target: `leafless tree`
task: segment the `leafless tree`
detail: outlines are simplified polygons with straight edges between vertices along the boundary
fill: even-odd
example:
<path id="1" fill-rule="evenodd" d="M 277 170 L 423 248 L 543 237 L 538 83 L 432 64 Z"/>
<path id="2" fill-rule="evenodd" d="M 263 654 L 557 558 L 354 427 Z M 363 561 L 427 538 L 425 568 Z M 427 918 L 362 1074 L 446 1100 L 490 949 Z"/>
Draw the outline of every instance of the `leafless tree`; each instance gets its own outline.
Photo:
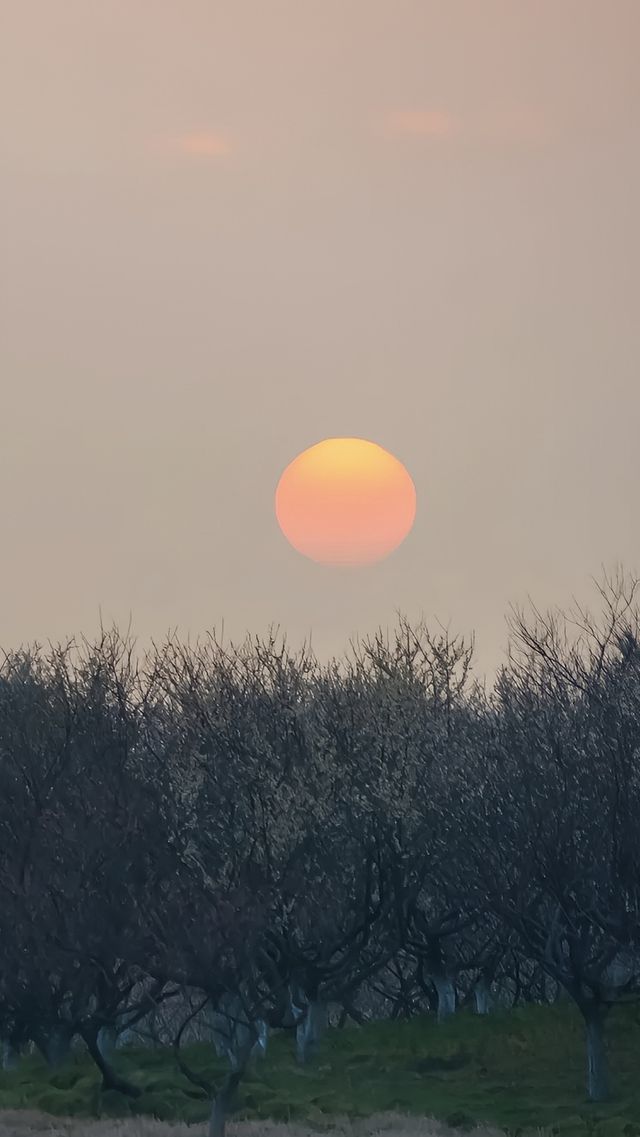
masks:
<path id="1" fill-rule="evenodd" d="M 572 615 L 534 613 L 530 621 L 520 612 L 513 617 L 510 661 L 498 679 L 484 752 L 470 794 L 467 825 L 482 889 L 490 896 L 495 912 L 518 933 L 523 948 L 574 1000 L 586 1022 L 589 1097 L 603 1101 L 609 1094 L 604 1037 L 604 1022 L 613 1003 L 638 996 L 640 976 L 638 945 L 638 846 L 636 818 L 639 804 L 640 681 L 636 583 L 619 576 L 599 586 L 604 609 L 599 621 L 580 608 Z"/>

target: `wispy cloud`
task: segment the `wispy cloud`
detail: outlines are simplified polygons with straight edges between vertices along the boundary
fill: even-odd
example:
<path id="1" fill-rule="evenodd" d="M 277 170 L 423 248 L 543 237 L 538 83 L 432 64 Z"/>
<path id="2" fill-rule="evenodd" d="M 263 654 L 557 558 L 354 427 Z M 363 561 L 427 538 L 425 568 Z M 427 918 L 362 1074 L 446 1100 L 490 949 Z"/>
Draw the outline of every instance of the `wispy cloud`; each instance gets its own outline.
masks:
<path id="1" fill-rule="evenodd" d="M 201 130 L 177 135 L 157 137 L 150 142 L 150 149 L 158 154 L 173 155 L 182 155 L 196 159 L 215 159 L 222 158 L 230 154 L 233 149 L 232 139 L 228 134 L 215 130 Z"/>
<path id="2" fill-rule="evenodd" d="M 378 125 L 387 136 L 442 141 L 454 139 L 469 143 L 486 143 L 494 145 L 543 144 L 556 137 L 560 128 L 558 123 L 550 123 L 547 116 L 538 108 L 529 106 L 506 106 L 502 109 L 478 110 L 465 115 L 464 120 L 443 109 L 437 108 L 419 108 L 388 111 L 378 121 Z"/>
<path id="3" fill-rule="evenodd" d="M 178 147 L 184 154 L 197 156 L 212 157 L 219 157 L 227 155 L 231 150 L 231 143 L 228 136 L 216 131 L 205 131 L 186 134 L 178 138 Z"/>
<path id="4" fill-rule="evenodd" d="M 437 139 L 446 139 L 457 133 L 459 124 L 455 117 L 445 111 L 438 109 L 415 109 L 411 110 L 401 110 L 389 112 L 383 116 L 382 123 L 385 132 L 392 135 L 403 135 L 416 136 Z"/>

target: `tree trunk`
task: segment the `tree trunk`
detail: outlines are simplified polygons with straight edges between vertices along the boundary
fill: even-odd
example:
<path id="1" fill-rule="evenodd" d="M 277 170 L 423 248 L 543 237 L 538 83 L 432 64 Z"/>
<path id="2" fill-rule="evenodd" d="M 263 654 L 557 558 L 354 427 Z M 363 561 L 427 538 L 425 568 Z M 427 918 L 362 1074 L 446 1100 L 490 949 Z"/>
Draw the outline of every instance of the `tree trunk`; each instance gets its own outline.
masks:
<path id="1" fill-rule="evenodd" d="M 244 1069 L 237 1069 L 230 1072 L 222 1088 L 215 1097 L 211 1109 L 209 1129 L 209 1137 L 225 1137 L 226 1123 L 228 1114 L 233 1102 Z"/>
<path id="2" fill-rule="evenodd" d="M 111 1060 L 115 1049 L 118 1035 L 116 1028 L 112 1025 L 105 1025 L 100 1028 L 97 1035 L 97 1045 L 104 1059 L 108 1062 Z"/>
<path id="3" fill-rule="evenodd" d="M 142 1093 L 141 1089 L 116 1073 L 108 1060 L 104 1055 L 98 1041 L 99 1032 L 96 1028 L 90 1027 L 82 1030 L 82 1036 L 92 1058 L 102 1075 L 102 1090 L 115 1090 L 131 1098 L 138 1098 Z"/>
<path id="4" fill-rule="evenodd" d="M 118 1049 L 128 1045 L 136 1042 L 136 1035 L 134 1030 L 129 1027 L 126 1027 L 118 1032 L 117 1035 L 115 1045 Z"/>
<path id="5" fill-rule="evenodd" d="M 481 975 L 474 986 L 474 991 L 475 1009 L 477 1014 L 482 1015 L 488 1014 L 490 1009 L 490 989 L 485 977 Z"/>
<path id="6" fill-rule="evenodd" d="M 600 1007 L 581 1008 L 586 1023 L 587 1043 L 587 1087 L 589 1099 L 596 1102 L 602 1102 L 609 1099 L 609 1090 L 608 1067 L 604 1038 L 604 1025 L 607 1011 Z"/>
<path id="7" fill-rule="evenodd" d="M 241 1041 L 237 1041 L 230 1054 L 232 1067 L 221 1089 L 214 1098 L 210 1116 L 209 1137 L 224 1137 L 227 1117 L 234 1100 L 239 1083 L 243 1077 L 255 1048 L 257 1036 L 255 1024 L 247 1024 Z"/>
<path id="8" fill-rule="evenodd" d="M 431 978 L 435 987 L 437 995 L 437 1015 L 438 1023 L 455 1014 L 456 1002 L 455 986 L 451 978 L 443 974 L 432 974 Z"/>
<path id="9" fill-rule="evenodd" d="M 250 1054 L 260 1059 L 265 1057 L 267 1049 L 269 1036 L 269 1028 L 267 1020 L 258 1020 L 254 1025 L 257 1035 L 256 1041 L 254 1043 Z"/>
<path id="10" fill-rule="evenodd" d="M 18 1068 L 20 1058 L 20 1052 L 18 1046 L 10 1039 L 5 1039 L 2 1043 L 2 1070 L 9 1071 Z"/>
<path id="11" fill-rule="evenodd" d="M 296 1056 L 300 1065 L 304 1065 L 314 1057 L 319 1043 L 328 1025 L 328 1004 L 318 1000 L 308 1003 L 305 1017 L 298 1025 L 296 1031 Z"/>

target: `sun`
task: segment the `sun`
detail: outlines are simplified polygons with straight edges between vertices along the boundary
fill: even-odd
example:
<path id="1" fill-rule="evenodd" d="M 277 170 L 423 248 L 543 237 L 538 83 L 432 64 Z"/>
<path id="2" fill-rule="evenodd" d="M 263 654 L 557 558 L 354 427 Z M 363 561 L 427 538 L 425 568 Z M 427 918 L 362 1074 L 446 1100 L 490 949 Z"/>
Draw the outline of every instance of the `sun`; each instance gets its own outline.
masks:
<path id="1" fill-rule="evenodd" d="M 284 470 L 275 492 L 275 513 L 282 532 L 296 550 L 312 560 L 329 565 L 355 566 L 370 564 L 383 559 L 399 546 L 411 530 L 416 515 L 416 490 L 410 475 L 399 460 L 377 443 L 358 438 L 328 438 L 303 451 Z"/>

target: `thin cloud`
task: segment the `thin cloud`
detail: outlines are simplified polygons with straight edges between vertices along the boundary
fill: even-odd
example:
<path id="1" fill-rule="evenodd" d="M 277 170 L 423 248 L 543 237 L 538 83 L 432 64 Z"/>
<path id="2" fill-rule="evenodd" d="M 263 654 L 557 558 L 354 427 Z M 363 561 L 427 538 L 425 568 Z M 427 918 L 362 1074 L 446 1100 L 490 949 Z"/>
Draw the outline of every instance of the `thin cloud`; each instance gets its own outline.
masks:
<path id="1" fill-rule="evenodd" d="M 206 131 L 182 135 L 178 140 L 178 147 L 183 154 L 208 157 L 219 157 L 227 155 L 231 149 L 229 137 L 218 132 Z"/>
<path id="2" fill-rule="evenodd" d="M 191 132 L 176 136 L 169 136 L 157 137 L 149 141 L 149 147 L 152 152 L 163 155 L 182 155 L 198 159 L 203 158 L 215 159 L 222 158 L 230 154 L 233 148 L 232 141 L 229 135 L 218 131 L 205 130 L 203 131 Z"/>
<path id="3" fill-rule="evenodd" d="M 403 137 L 440 141 L 456 138 L 467 143 L 487 143 L 493 145 L 541 144 L 550 141 L 557 135 L 560 128 L 558 123 L 551 124 L 543 112 L 535 107 L 515 106 L 470 113 L 463 122 L 443 109 L 407 109 L 387 112 L 380 120 L 383 131 L 388 137 Z"/>
<path id="4" fill-rule="evenodd" d="M 447 112 L 436 109 L 418 109 L 416 110 L 404 110 L 387 113 L 383 118 L 383 126 L 387 134 L 424 137 L 435 139 L 446 139 L 458 132 L 458 121 Z"/>

